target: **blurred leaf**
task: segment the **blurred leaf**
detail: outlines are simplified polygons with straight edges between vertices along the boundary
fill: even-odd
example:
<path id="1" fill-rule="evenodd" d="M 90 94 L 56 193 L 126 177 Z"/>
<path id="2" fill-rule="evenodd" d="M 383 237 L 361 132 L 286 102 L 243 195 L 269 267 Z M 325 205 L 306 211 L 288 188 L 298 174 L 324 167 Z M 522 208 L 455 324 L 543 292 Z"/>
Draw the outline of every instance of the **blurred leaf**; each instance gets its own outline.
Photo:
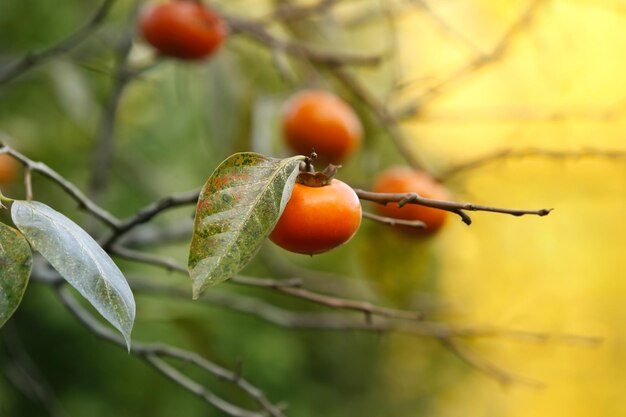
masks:
<path id="1" fill-rule="evenodd" d="M 62 214 L 39 202 L 15 201 L 12 206 L 12 217 L 14 222 L 30 243 L 62 276 L 86 298 L 103 317 L 122 333 L 130 350 L 130 336 L 135 316 L 135 303 L 133 295 L 122 273 L 102 248 L 81 228 Z"/>
<path id="2" fill-rule="evenodd" d="M 32 253 L 28 243 L 21 233 L 10 227 L 0 223 L 0 329 L 15 311 L 19 305 L 26 289 L 31 271 L 32 263 Z"/>
<path id="3" fill-rule="evenodd" d="M 204 186 L 199 199 L 196 212 L 194 230 L 189 257 L 189 269 L 193 285 L 193 296 L 195 300 L 202 291 L 231 277 L 244 267 L 253 257 L 278 220 L 291 194 L 302 156 L 298 156 L 285 159 L 276 159 L 253 153 L 238 153 L 225 160 L 213 173 Z"/>

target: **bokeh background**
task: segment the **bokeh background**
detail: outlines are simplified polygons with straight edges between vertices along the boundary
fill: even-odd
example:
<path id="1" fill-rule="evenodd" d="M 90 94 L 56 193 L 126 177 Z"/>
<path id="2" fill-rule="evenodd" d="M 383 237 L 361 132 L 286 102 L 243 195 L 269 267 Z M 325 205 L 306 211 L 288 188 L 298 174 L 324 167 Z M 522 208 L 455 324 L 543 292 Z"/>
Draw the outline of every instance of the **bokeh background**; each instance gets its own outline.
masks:
<path id="1" fill-rule="evenodd" d="M 355 239 L 341 249 L 311 258 L 289 254 L 268 244 L 247 272 L 258 276 L 303 275 L 312 287 L 400 308 L 422 309 L 443 323 L 547 333 L 551 338 L 503 336 L 461 339 L 462 348 L 514 379 L 509 385 L 467 364 L 433 339 L 387 334 L 287 330 L 226 309 L 138 294 L 138 319 L 133 336 L 139 340 L 161 340 L 196 351 L 229 368 L 241 363 L 244 375 L 267 392 L 270 399 L 288 401 L 290 416 L 351 416 L 624 416 L 626 408 L 622 395 L 626 372 L 625 294 L 626 174 L 626 85 L 623 80 L 626 69 L 626 3 L 618 0 L 468 0 L 343 0 L 311 18 L 267 26 L 278 36 L 341 52 L 385 55 L 383 65 L 347 70 L 387 106 L 401 114 L 399 125 L 411 155 L 445 183 L 457 200 L 516 208 L 554 207 L 552 215 L 541 218 L 475 213 L 470 228 L 452 216 L 440 234 L 428 239 L 409 238 L 385 226 L 365 222 Z M 332 89 L 354 105 L 366 126 L 363 150 L 346 163 L 338 177 L 355 186 L 367 187 L 382 168 L 407 162 L 372 111 L 325 70 L 271 51 L 241 35 L 234 35 L 215 58 L 198 65 L 165 60 L 125 87 L 114 128 L 114 154 L 107 188 L 98 196 L 100 203 L 119 216 L 128 216 L 144 205 L 167 194 L 198 188 L 221 160 L 235 151 L 254 150 L 277 156 L 288 155 L 280 140 L 279 120 L 282 103 L 296 90 L 308 87 Z M 0 332 L 0 416 L 204 416 L 221 415 L 118 348 L 98 340 L 72 319 L 47 287 L 33 283 L 15 317 Z M 128 29 L 134 3 L 119 0 L 100 29 L 71 53 L 56 57 L 0 88 L 0 128 L 9 144 L 34 159 L 43 161 L 86 190 L 94 158 L 94 145 L 113 84 L 119 46 Z M 53 44 L 83 24 L 100 3 L 81 0 L 5 0 L 0 3 L 0 69 L 25 53 Z M 88 220 L 56 186 L 35 177 L 35 197 L 89 225 Z M 231 14 L 251 18 L 265 17 L 281 1 L 231 0 L 214 4 Z M 188 286 L 183 277 L 119 261 L 128 278 Z M 223 284 L 214 291 L 238 292 L 300 310 L 314 307 L 284 297 Z M 46 410 L 34 397 L 24 369 L 56 395 Z M 192 208 L 182 208 L 156 220 L 163 228 L 190 224 Z M 149 249 L 185 263 L 188 242 L 182 241 Z M 130 54 L 130 64 L 141 65 L 153 59 L 151 49 L 136 39 Z M 233 388 L 209 378 L 202 381 L 225 398 L 243 401 Z M 19 181 L 1 186 L 5 195 L 23 197 L 24 189 Z M 575 335 L 601 337 L 599 346 Z"/>

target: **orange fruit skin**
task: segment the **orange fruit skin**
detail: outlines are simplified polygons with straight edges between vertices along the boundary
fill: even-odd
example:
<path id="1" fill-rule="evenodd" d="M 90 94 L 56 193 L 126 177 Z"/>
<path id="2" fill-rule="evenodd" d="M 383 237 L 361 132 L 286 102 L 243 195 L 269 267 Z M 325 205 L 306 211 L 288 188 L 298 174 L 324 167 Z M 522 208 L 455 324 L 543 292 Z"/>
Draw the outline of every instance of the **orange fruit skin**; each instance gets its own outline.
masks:
<path id="1" fill-rule="evenodd" d="M 19 164 L 14 158 L 6 154 L 0 154 L 0 184 L 7 184 L 13 182 L 15 179 Z"/>
<path id="2" fill-rule="evenodd" d="M 219 15 L 199 2 L 180 0 L 175 0 L 170 2 L 147 6 L 143 8 L 139 20 L 140 30 L 145 40 L 163 54 L 174 57 L 187 60 L 196 60 L 206 58 L 218 49 L 227 35 L 227 26 Z"/>
<path id="3" fill-rule="evenodd" d="M 321 187 L 310 187 L 296 182 L 291 196 L 278 222 L 270 235 L 270 239 L 279 246 L 291 252 L 311 255 L 326 252 L 347 242 L 353 237 L 360 225 L 362 213 L 361 204 L 354 190 L 346 184 L 334 178 L 328 185 Z"/>
<path id="4" fill-rule="evenodd" d="M 414 192 L 422 197 L 443 200 L 449 200 L 449 195 L 445 187 L 439 183 L 427 173 L 407 167 L 394 167 L 380 173 L 376 178 L 371 191 L 381 193 L 403 193 Z M 444 224 L 448 216 L 448 212 L 441 210 L 414 204 L 407 204 L 400 209 L 395 202 L 384 205 L 376 204 L 376 211 L 383 216 L 405 220 L 420 220 L 426 224 L 426 229 L 415 228 L 408 226 L 393 226 L 405 232 L 416 235 L 431 235 L 437 232 Z"/>
<path id="5" fill-rule="evenodd" d="M 293 96 L 285 105 L 282 125 L 284 138 L 289 148 L 298 154 L 308 156 L 314 148 L 321 162 L 330 162 L 334 164 L 339 164 L 359 147 L 362 140 L 363 129 L 360 121 L 356 114 L 348 104 L 335 95 L 328 92 L 317 90 L 305 90 Z"/>

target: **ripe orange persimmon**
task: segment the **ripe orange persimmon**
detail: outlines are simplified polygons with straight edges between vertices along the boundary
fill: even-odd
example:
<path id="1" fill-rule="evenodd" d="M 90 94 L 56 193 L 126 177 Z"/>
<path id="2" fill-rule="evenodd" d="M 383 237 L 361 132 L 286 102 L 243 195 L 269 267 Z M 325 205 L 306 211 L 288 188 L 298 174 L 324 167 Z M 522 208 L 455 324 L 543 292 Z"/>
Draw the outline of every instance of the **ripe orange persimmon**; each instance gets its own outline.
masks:
<path id="1" fill-rule="evenodd" d="M 427 173 L 407 167 L 395 167 L 382 172 L 376 177 L 372 190 L 379 193 L 403 193 L 414 192 L 423 197 L 442 200 L 449 200 L 449 195 L 445 187 L 439 183 Z M 405 220 L 418 220 L 424 222 L 427 226 L 424 230 L 407 226 L 395 226 L 402 230 L 418 235 L 431 235 L 442 227 L 448 216 L 446 211 L 414 204 L 407 204 L 399 208 L 396 203 L 389 203 L 385 205 L 376 205 L 376 211 L 383 216 Z"/>
<path id="2" fill-rule="evenodd" d="M 270 235 L 272 241 L 283 248 L 292 252 L 312 255 L 325 252 L 349 241 L 356 232 L 360 225 L 362 213 L 360 202 L 354 190 L 342 181 L 332 179 L 328 185 L 318 187 L 314 187 L 296 183 L 291 196 L 278 222 Z"/>
<path id="3" fill-rule="evenodd" d="M 362 139 L 362 125 L 356 114 L 348 104 L 335 95 L 328 92 L 317 90 L 305 90 L 293 96 L 285 105 L 282 122 L 283 133 L 286 144 L 295 152 L 307 156 L 314 149 L 318 156 L 319 161 L 338 164 L 358 148 Z"/>
<path id="4" fill-rule="evenodd" d="M 139 21 L 141 32 L 144 38 L 162 54 L 182 59 L 192 60 L 205 58 L 218 49 L 227 34 L 227 27 L 223 19 L 214 11 L 203 5 L 201 1 L 185 0 L 175 0 L 145 7 L 142 11 Z"/>
<path id="5" fill-rule="evenodd" d="M 18 168 L 18 162 L 12 157 L 6 154 L 0 154 L 0 184 L 6 184 L 11 182 L 15 179 Z"/>

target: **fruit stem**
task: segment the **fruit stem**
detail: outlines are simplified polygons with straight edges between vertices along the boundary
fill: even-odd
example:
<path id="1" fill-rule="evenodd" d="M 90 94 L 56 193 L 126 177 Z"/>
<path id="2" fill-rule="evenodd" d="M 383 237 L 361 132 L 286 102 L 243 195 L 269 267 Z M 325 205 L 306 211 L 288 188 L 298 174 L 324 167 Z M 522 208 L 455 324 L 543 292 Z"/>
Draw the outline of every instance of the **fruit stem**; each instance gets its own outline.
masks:
<path id="1" fill-rule="evenodd" d="M 1 189 L 0 191 L 0 209 L 2 208 L 6 209 L 7 207 L 2 203 L 10 203 L 14 201 L 13 199 L 6 197 L 2 194 Z"/>
<path id="2" fill-rule="evenodd" d="M 305 157 L 304 163 L 304 167 L 303 172 L 314 173 L 315 173 L 315 169 L 312 163 L 312 162 L 316 160 L 318 155 L 317 154 L 313 148 L 309 156 Z"/>

